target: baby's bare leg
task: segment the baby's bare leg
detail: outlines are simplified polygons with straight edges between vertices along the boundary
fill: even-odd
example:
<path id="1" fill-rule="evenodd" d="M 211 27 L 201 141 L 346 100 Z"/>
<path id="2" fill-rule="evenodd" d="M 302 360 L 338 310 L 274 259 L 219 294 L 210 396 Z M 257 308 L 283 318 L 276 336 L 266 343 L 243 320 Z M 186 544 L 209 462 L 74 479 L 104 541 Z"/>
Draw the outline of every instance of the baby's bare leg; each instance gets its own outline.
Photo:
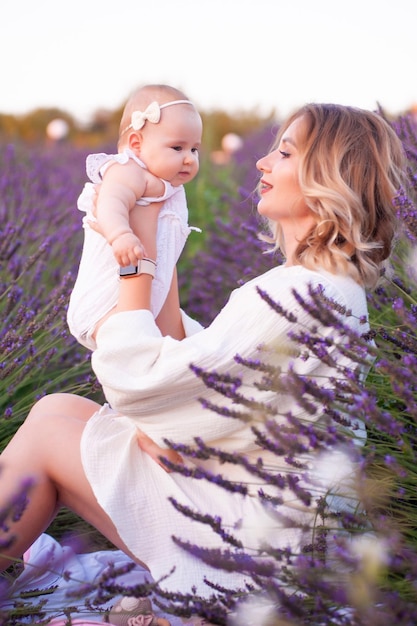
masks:
<path id="1" fill-rule="evenodd" d="M 112 521 L 99 505 L 93 493 L 82 466 L 80 452 L 80 440 L 85 423 L 99 407 L 95 402 L 69 394 L 55 394 L 45 397 L 35 404 L 27 418 L 0 457 L 0 511 L 6 508 L 24 483 L 29 480 L 33 481 L 33 487 L 29 490 L 27 506 L 18 520 L 7 520 L 9 529 L 0 529 L 0 546 L 11 537 L 16 537 L 10 547 L 0 547 L 0 570 L 4 569 L 16 558 L 20 557 L 40 534 L 46 529 L 62 505 L 66 506 L 92 525 L 116 546 L 133 558 L 121 540 Z"/>

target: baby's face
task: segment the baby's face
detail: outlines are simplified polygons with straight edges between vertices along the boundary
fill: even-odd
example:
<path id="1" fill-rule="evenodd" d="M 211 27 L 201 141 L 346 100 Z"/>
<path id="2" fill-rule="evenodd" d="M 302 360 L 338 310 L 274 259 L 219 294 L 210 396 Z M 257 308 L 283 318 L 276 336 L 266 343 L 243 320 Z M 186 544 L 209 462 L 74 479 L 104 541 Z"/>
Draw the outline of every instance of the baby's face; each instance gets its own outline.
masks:
<path id="1" fill-rule="evenodd" d="M 169 182 L 174 186 L 178 186 L 187 183 L 195 177 L 199 169 L 199 150 L 201 145 L 202 129 L 202 122 L 200 116 L 193 106 L 189 104 L 180 104 L 162 109 L 160 122 L 156 124 L 147 122 L 141 131 L 142 139 L 139 156 L 152 174 Z"/>

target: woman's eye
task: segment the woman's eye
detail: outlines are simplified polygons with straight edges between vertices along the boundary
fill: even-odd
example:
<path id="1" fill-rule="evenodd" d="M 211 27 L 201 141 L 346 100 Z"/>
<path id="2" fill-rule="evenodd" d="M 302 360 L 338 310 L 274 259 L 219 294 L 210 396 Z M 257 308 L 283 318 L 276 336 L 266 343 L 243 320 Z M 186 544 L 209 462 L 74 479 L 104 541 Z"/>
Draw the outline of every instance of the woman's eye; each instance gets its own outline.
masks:
<path id="1" fill-rule="evenodd" d="M 287 158 L 290 157 L 290 153 L 280 150 L 279 151 L 283 158 Z"/>

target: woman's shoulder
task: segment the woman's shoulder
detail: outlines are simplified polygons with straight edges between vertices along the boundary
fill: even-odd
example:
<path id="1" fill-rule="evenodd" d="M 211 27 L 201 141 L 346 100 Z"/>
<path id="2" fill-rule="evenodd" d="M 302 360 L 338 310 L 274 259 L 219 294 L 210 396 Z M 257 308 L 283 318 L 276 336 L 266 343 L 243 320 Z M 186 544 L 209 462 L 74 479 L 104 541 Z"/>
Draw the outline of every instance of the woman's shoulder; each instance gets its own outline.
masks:
<path id="1" fill-rule="evenodd" d="M 335 301 L 351 309 L 356 308 L 361 315 L 366 306 L 366 296 L 364 288 L 349 276 L 340 274 L 333 274 L 327 271 L 319 269 L 309 269 L 301 265 L 288 266 L 280 265 L 251 280 L 243 286 L 248 290 L 261 290 L 267 292 L 269 296 L 284 305 L 289 299 L 293 300 L 294 292 L 304 297 L 312 290 L 319 290 L 324 293 L 326 297 Z"/>
<path id="2" fill-rule="evenodd" d="M 248 282 L 247 285 L 253 283 L 254 285 L 261 284 L 279 284 L 290 284 L 296 286 L 306 284 L 316 284 L 320 283 L 337 288 L 343 288 L 347 287 L 361 291 L 365 289 L 350 276 L 339 273 L 334 274 L 322 269 L 310 269 L 300 265 L 295 265 L 287 266 L 284 264 L 275 267 L 269 270 Z"/>
<path id="3" fill-rule="evenodd" d="M 321 273 L 317 271 L 308 269 L 300 265 L 288 266 L 284 265 L 278 265 L 263 273 L 244 284 L 245 287 L 262 288 L 268 286 L 278 289 L 282 291 L 287 286 L 292 287 L 304 285 L 304 284 L 315 283 L 320 279 Z"/>

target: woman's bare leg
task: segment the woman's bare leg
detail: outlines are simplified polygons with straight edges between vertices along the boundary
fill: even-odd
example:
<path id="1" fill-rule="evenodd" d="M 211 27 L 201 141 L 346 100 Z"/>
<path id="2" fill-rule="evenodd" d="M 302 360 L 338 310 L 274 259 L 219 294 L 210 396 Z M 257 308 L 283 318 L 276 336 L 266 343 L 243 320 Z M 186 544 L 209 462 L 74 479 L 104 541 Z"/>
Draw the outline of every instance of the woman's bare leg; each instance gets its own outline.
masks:
<path id="1" fill-rule="evenodd" d="M 0 529 L 0 543 L 15 536 L 12 546 L 6 548 L 0 547 L 0 569 L 7 567 L 13 559 L 22 555 L 39 535 L 46 529 L 62 505 L 66 506 L 92 525 L 110 541 L 139 563 L 127 549 L 121 540 L 112 521 L 99 505 L 85 476 L 81 461 L 80 448 L 80 440 L 86 422 L 99 407 L 96 403 L 78 396 L 67 394 L 55 394 L 45 397 L 35 404 L 25 421 L 8 445 L 0 457 L 0 512 L 11 502 L 25 481 L 32 480 L 34 484 L 29 493 L 27 506 L 18 520 L 8 520 L 8 530 Z"/>
<path id="2" fill-rule="evenodd" d="M 0 517 L 0 541 L 13 534 L 16 538 L 9 550 L 0 548 L 0 570 L 5 568 L 17 558 L 21 556 L 48 526 L 61 506 L 65 505 L 95 527 L 109 540 L 136 562 L 146 568 L 146 565 L 130 553 L 120 538 L 112 521 L 98 504 L 84 473 L 81 462 L 80 447 L 80 439 L 86 422 L 100 406 L 85 398 L 69 394 L 55 394 L 45 397 L 35 404 L 24 423 L 17 432 L 0 457 L 0 513 L 14 497 L 24 481 L 33 478 L 34 484 L 29 493 L 28 504 L 19 520 L 9 524 L 11 531 L 3 531 Z M 185 621 L 188 626 L 210 626 L 210 623 L 197 617 Z"/>

